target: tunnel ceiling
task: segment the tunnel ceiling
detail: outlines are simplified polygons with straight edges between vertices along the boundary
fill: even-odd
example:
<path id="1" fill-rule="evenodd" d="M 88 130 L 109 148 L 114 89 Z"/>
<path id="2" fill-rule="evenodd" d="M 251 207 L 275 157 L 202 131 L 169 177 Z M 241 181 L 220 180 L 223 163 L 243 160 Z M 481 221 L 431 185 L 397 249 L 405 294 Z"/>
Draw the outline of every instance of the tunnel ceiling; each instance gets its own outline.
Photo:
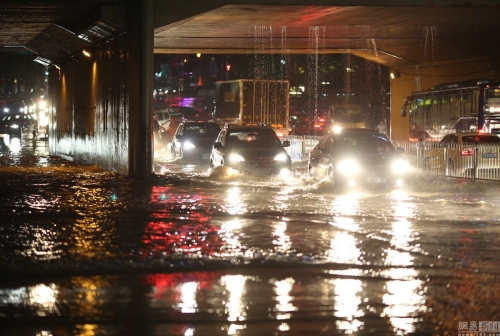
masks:
<path id="1" fill-rule="evenodd" d="M 343 7 L 317 6 L 285 6 L 227 5 L 178 22 L 157 28 L 155 32 L 154 44 L 156 53 L 316 53 L 342 53 L 349 52 L 356 55 L 396 69 L 400 69 L 425 62 L 435 62 L 482 57 L 500 58 L 500 22 L 499 18 L 500 7 L 374 7 L 361 6 Z"/>
<path id="2" fill-rule="evenodd" d="M 154 0 L 154 45 L 155 53 L 210 53 L 231 54 L 254 53 L 350 53 L 396 69 L 406 68 L 425 62 L 437 62 L 486 57 L 500 59 L 500 21 L 498 17 L 500 6 L 456 7 L 320 6 L 234 5 L 216 5 L 225 1 L 197 1 L 201 6 L 184 6 L 166 1 Z M 28 49 L 41 58 L 54 62 L 118 33 L 123 29 L 121 0 L 58 0 L 4 1 L 0 2 L 0 51 Z"/>

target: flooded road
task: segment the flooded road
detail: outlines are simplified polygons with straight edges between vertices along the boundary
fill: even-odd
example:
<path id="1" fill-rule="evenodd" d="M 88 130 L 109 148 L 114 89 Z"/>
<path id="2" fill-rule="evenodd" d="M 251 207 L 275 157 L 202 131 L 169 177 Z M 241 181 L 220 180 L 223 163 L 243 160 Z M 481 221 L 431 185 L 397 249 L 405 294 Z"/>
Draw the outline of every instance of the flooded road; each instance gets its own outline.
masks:
<path id="1" fill-rule="evenodd" d="M 307 175 L 303 163 L 295 162 L 292 176 L 280 178 L 262 178 L 233 175 L 226 171 L 210 172 L 207 166 L 185 165 L 160 156 L 155 160 L 157 177 L 149 181 L 132 180 L 91 166 L 81 166 L 49 155 L 42 141 L 24 145 L 19 152 L 5 151 L 0 157 L 0 335 L 301 335 L 453 335 L 495 326 L 484 321 L 500 321 L 500 264 L 498 260 L 500 240 L 500 188 L 497 182 L 474 181 L 427 177 L 415 171 L 408 185 L 400 189 L 336 190 L 329 180 L 318 180 Z"/>

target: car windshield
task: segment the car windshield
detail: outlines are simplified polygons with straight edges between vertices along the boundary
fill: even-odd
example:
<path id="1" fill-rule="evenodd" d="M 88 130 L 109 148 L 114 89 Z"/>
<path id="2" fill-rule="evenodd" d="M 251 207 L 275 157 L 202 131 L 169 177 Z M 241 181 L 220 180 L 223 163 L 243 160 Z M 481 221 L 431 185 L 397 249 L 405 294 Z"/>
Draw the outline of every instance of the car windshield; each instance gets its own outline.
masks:
<path id="1" fill-rule="evenodd" d="M 233 148 L 270 148 L 283 147 L 280 140 L 273 131 L 246 131 L 244 132 L 230 132 L 227 142 L 227 146 Z"/>
<path id="2" fill-rule="evenodd" d="M 381 137 L 375 136 L 365 136 L 357 134 L 355 135 L 344 135 L 337 137 L 333 139 L 333 147 L 335 151 L 339 151 L 344 152 L 348 151 L 367 152 L 387 152 L 395 150 L 391 143 L 387 140 Z"/>
<path id="3" fill-rule="evenodd" d="M 194 125 L 185 125 L 184 132 L 185 135 L 191 135 L 195 134 L 198 135 L 216 135 L 219 133 L 220 129 L 217 124 L 196 124 Z"/>
<path id="4" fill-rule="evenodd" d="M 465 143 L 500 143 L 500 137 L 499 137 L 495 135 L 472 135 L 470 136 L 463 136 L 462 138 L 462 142 Z"/>

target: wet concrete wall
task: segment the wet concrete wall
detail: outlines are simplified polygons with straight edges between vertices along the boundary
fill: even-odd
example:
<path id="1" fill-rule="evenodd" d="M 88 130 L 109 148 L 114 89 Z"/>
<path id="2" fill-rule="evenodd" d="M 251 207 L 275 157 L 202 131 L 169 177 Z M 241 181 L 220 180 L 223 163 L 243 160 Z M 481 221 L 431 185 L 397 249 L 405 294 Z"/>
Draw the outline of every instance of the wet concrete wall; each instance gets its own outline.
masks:
<path id="1" fill-rule="evenodd" d="M 81 54 L 73 55 L 56 66 L 52 66 L 49 70 L 49 82 L 48 93 L 51 103 L 50 112 L 49 141 L 50 154 L 60 156 L 81 163 L 95 164 L 104 169 L 127 175 L 129 168 L 128 149 L 129 145 L 129 93 L 129 87 L 127 83 L 128 68 L 127 35 L 122 34 L 107 42 L 94 47 L 90 52 L 90 58 Z"/>

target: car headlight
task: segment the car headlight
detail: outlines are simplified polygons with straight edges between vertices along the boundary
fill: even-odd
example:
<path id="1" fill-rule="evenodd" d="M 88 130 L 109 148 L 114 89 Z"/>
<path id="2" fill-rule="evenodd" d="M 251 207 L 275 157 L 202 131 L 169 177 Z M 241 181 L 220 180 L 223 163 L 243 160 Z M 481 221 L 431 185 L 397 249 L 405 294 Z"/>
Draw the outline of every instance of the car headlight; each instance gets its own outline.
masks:
<path id="1" fill-rule="evenodd" d="M 233 153 L 229 155 L 229 160 L 232 162 L 241 162 L 246 160 L 240 155 L 235 153 L 234 153 Z"/>
<path id="2" fill-rule="evenodd" d="M 409 169 L 409 165 L 407 161 L 402 159 L 397 159 L 399 160 L 395 160 L 392 164 L 392 171 L 395 173 L 406 173 Z"/>
<path id="3" fill-rule="evenodd" d="M 276 161 L 287 161 L 287 154 L 283 153 L 279 153 L 281 154 L 276 155 L 274 159 Z"/>
<path id="4" fill-rule="evenodd" d="M 183 146 L 184 150 L 190 150 L 195 148 L 195 145 L 188 141 L 184 142 Z"/>
<path id="5" fill-rule="evenodd" d="M 343 174 L 351 176 L 356 175 L 360 170 L 360 168 L 358 164 L 353 160 L 344 160 L 339 162 L 337 166 L 337 170 Z"/>
<path id="6" fill-rule="evenodd" d="M 19 125 L 15 124 L 13 124 L 9 126 L 12 128 L 17 129 L 19 128 Z"/>

